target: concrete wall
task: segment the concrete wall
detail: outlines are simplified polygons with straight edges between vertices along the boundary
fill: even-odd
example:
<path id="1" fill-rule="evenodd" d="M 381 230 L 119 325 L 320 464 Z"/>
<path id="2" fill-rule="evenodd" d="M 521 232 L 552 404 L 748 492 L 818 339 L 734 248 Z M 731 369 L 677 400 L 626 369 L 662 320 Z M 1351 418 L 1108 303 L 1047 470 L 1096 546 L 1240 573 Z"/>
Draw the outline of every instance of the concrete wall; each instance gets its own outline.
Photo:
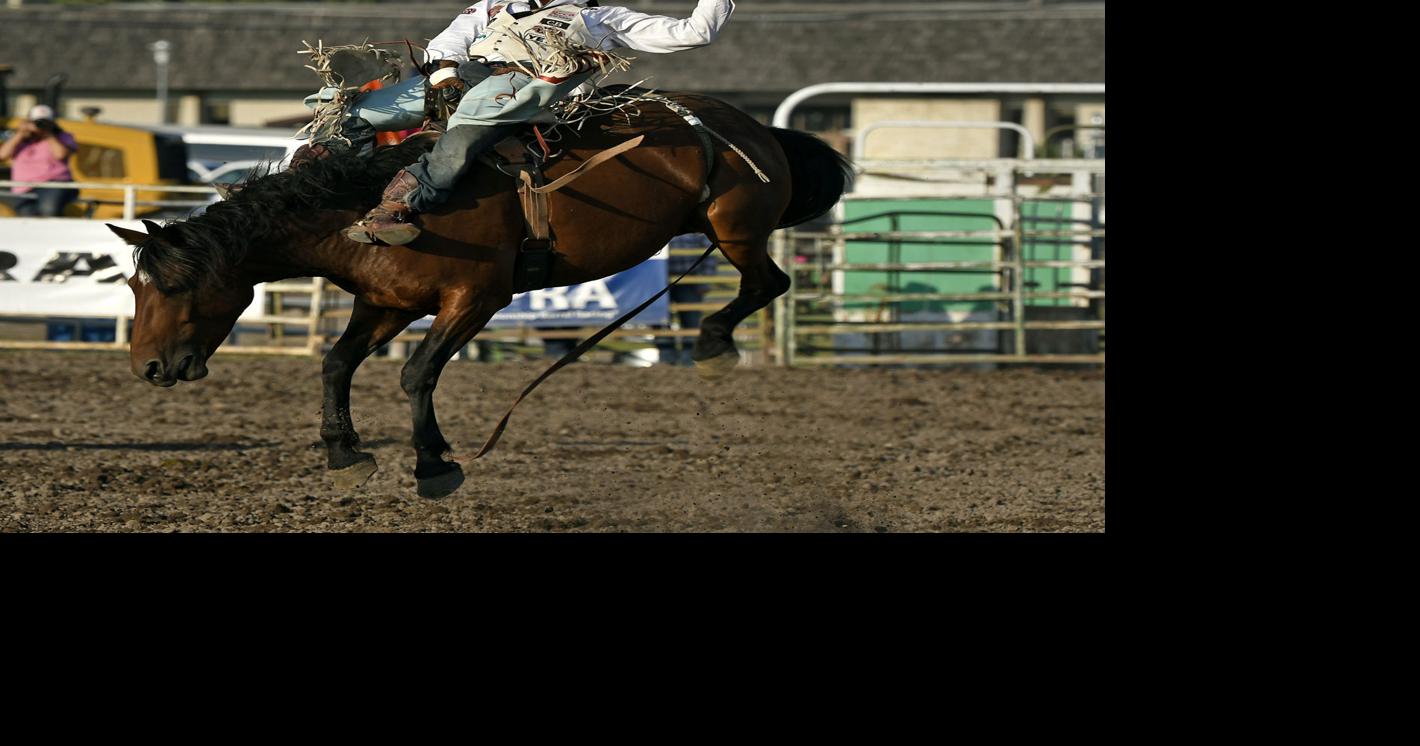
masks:
<path id="1" fill-rule="evenodd" d="M 190 126 L 202 124 L 202 97 L 198 95 L 183 95 L 178 98 L 176 115 L 174 120 L 176 124 Z"/>
<path id="2" fill-rule="evenodd" d="M 104 95 L 88 92 L 75 91 L 63 93 L 59 114 L 61 118 L 83 119 L 82 108 L 93 106 L 102 109 L 97 121 L 113 123 L 158 124 L 162 122 L 156 97 L 152 94 L 128 95 Z M 310 113 L 301 101 L 304 94 L 292 94 L 286 97 L 274 97 L 270 93 L 259 97 L 245 98 L 222 95 L 220 99 L 228 102 L 230 109 L 230 126 L 258 127 L 265 126 L 270 120 L 297 116 Z M 169 99 L 169 123 L 193 126 L 203 124 L 204 95 L 189 93 L 173 93 Z M 22 93 L 12 99 L 11 113 L 23 116 L 38 101 L 38 97 L 30 93 Z"/>
<path id="3" fill-rule="evenodd" d="M 868 139 L 864 157 L 870 159 L 996 158 L 998 154 L 1000 131 L 991 129 L 887 129 L 875 131 Z M 852 104 L 852 119 L 855 135 L 864 127 L 875 122 L 897 120 L 975 121 L 997 121 L 1001 119 L 1001 104 L 993 99 L 889 98 L 856 98 Z"/>
<path id="4" fill-rule="evenodd" d="M 20 94 L 15 96 L 10 105 L 10 115 L 22 117 L 26 116 L 31 108 L 38 103 L 38 97 L 31 94 Z"/>
<path id="5" fill-rule="evenodd" d="M 255 127 L 266 126 L 268 121 L 287 118 L 310 113 L 303 102 L 303 97 L 310 94 L 294 94 L 287 98 L 239 99 L 233 98 L 230 103 L 230 126 Z"/>
<path id="6" fill-rule="evenodd" d="M 61 118 L 76 119 L 83 119 L 82 108 L 93 106 L 101 108 L 97 121 L 115 123 L 156 124 L 160 123 L 159 108 L 157 100 L 154 95 L 135 96 L 96 96 L 81 94 L 70 94 L 66 92 L 61 99 Z M 170 104 L 176 103 L 170 99 Z"/>

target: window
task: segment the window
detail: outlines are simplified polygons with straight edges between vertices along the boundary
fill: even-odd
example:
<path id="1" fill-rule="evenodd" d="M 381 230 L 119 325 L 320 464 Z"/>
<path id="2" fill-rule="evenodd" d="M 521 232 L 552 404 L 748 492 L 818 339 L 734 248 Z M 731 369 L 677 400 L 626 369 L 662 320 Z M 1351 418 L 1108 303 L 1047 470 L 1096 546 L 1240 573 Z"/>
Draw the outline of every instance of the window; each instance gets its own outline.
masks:
<path id="1" fill-rule="evenodd" d="M 81 178 L 122 178 L 126 176 L 126 171 L 123 150 L 89 144 L 81 144 L 74 158 L 74 164 Z"/>
<path id="2" fill-rule="evenodd" d="M 229 125 L 231 121 L 231 104 L 230 100 L 204 98 L 202 105 L 201 120 L 203 124 Z"/>
<path id="3" fill-rule="evenodd" d="M 850 108 L 846 106 L 802 106 L 796 108 L 790 116 L 790 128 L 813 133 L 842 132 L 851 126 L 850 118 Z"/>

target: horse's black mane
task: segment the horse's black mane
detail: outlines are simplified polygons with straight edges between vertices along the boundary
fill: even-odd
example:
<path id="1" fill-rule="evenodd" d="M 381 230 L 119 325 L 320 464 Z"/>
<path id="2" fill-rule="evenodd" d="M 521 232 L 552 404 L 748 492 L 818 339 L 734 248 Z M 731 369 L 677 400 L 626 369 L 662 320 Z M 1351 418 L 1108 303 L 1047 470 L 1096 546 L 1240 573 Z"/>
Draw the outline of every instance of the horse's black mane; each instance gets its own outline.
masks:
<path id="1" fill-rule="evenodd" d="M 401 167 L 407 166 L 432 147 L 432 138 L 420 137 L 393 147 L 379 149 L 372 155 L 364 158 L 345 148 L 295 170 L 266 174 L 261 168 L 241 184 L 229 199 L 213 204 L 202 215 L 166 224 L 155 236 L 135 249 L 135 265 L 162 293 L 173 294 L 223 280 L 257 243 L 281 240 L 305 224 L 301 215 L 312 210 L 368 210 L 378 203 L 381 192 Z"/>

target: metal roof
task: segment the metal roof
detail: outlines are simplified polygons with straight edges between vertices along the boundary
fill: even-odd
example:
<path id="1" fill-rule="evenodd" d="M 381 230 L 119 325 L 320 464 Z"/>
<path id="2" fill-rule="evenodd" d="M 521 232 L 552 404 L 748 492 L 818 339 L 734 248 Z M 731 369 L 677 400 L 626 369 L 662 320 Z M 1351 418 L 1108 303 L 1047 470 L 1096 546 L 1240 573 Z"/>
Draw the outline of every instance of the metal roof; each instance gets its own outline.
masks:
<path id="1" fill-rule="evenodd" d="M 624 81 L 650 76 L 649 85 L 663 89 L 732 92 L 786 93 L 816 83 L 839 81 L 1100 83 L 1104 81 L 1105 3 L 1024 0 L 865 3 L 834 0 L 738 0 L 735 15 L 712 46 L 668 56 L 629 52 L 638 59 Z M 53 73 L 68 73 L 67 91 L 153 91 L 156 70 L 147 45 L 162 38 L 173 44 L 169 84 L 173 92 L 299 92 L 313 90 L 319 83 L 296 52 L 305 40 L 330 44 L 409 39 L 419 44 L 443 30 L 463 5 L 457 2 L 430 4 L 111 4 L 100 6 L 43 5 L 0 10 L 0 60 L 16 68 L 8 83 L 13 90 L 38 90 Z M 622 5 L 682 17 L 693 7 L 689 1 L 627 0 Z"/>

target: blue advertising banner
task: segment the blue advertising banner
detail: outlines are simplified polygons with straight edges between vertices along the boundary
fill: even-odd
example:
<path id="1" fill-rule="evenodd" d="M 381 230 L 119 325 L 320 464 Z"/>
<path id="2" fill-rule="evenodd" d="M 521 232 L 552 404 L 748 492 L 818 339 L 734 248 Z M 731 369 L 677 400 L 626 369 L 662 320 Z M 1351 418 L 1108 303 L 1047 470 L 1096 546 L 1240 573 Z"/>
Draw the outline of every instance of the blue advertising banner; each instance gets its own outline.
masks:
<path id="1" fill-rule="evenodd" d="M 603 325 L 616 319 L 665 287 L 669 281 L 667 270 L 668 252 L 664 247 L 659 253 L 635 267 L 600 280 L 568 286 L 531 291 L 514 295 L 511 303 L 492 317 L 487 327 L 535 326 L 540 328 L 557 327 L 578 327 Z M 646 325 L 669 325 L 669 297 L 663 296 L 626 323 Z M 432 316 L 413 323 L 410 328 L 427 328 L 432 321 Z"/>

